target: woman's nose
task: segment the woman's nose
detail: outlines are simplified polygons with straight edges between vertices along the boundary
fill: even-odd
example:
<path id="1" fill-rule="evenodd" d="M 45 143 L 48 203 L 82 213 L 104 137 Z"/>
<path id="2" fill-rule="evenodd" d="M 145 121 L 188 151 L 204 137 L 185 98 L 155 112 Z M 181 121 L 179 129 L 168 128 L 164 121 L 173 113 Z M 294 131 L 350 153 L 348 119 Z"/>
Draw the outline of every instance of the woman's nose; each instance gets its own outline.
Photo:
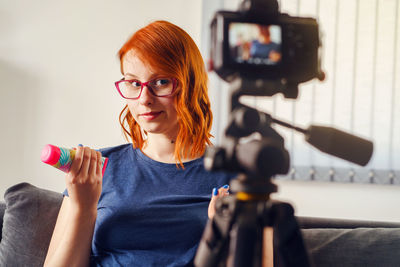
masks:
<path id="1" fill-rule="evenodd" d="M 153 103 L 154 99 L 155 96 L 153 95 L 147 85 L 145 86 L 143 86 L 141 94 L 139 98 L 139 100 L 140 104 L 144 105 L 148 105 Z"/>

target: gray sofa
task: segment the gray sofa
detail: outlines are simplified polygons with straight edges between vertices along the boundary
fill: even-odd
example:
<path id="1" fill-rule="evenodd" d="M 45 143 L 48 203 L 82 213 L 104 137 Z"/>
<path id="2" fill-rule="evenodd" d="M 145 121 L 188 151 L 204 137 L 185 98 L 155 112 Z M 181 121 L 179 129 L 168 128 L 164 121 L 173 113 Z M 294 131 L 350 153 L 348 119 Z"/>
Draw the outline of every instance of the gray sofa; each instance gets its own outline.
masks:
<path id="1" fill-rule="evenodd" d="M 297 217 L 298 221 L 302 229 L 303 238 L 313 266 L 364 266 L 385 267 L 400 266 L 400 223 L 373 222 Z M 9 188 L 4 195 L 4 202 L 0 202 L 0 225 L 2 229 L 0 236 L 0 267 L 8 267 L 42 266 L 47 250 L 62 199 L 62 194 L 39 188 L 26 183 L 22 183 Z"/>

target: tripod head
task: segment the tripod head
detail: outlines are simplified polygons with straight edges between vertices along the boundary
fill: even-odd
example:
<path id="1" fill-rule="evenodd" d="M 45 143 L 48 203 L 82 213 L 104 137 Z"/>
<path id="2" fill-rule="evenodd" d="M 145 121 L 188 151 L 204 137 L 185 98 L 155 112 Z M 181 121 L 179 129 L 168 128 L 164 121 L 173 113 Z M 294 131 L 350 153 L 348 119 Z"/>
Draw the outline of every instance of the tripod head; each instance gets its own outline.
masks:
<path id="1" fill-rule="evenodd" d="M 254 179 L 265 179 L 265 177 L 271 177 L 277 174 L 284 174 L 288 172 L 289 166 L 289 155 L 287 151 L 284 147 L 284 139 L 271 127 L 270 123 L 272 122 L 271 117 L 267 114 L 258 112 L 254 109 L 243 106 L 233 109 L 231 114 L 231 118 L 225 134 L 224 142 L 221 147 L 211 147 L 207 149 L 204 162 L 206 170 L 223 170 L 227 171 L 245 173 Z M 245 143 L 241 143 L 241 139 L 255 133 L 260 133 L 261 139 L 252 141 Z"/>

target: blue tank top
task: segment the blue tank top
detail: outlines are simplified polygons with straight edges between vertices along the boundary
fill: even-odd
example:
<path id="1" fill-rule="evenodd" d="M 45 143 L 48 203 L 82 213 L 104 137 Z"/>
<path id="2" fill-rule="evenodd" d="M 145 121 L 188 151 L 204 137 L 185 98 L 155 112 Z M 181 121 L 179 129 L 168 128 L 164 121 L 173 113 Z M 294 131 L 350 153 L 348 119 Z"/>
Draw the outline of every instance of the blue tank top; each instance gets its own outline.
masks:
<path id="1" fill-rule="evenodd" d="M 101 150 L 102 155 L 109 158 L 108 165 L 104 174 L 102 192 L 99 200 L 97 217 L 92 244 L 91 266 L 193 266 L 193 259 L 208 217 L 207 211 L 213 187 L 220 187 L 228 183 L 234 174 L 220 172 L 208 172 L 204 169 L 203 158 L 184 163 L 185 169 L 178 169 L 176 164 L 166 164 L 151 159 L 145 155 L 138 149 L 133 149 L 132 144 L 127 144 Z"/>

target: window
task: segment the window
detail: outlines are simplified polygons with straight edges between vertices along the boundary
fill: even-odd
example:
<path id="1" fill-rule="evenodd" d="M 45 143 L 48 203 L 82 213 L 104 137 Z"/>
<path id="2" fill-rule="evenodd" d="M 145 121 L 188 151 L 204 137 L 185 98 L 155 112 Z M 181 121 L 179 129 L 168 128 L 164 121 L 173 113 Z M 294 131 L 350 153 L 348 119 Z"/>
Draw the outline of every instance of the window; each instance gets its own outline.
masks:
<path id="1" fill-rule="evenodd" d="M 285 1 L 281 0 L 280 10 L 293 16 L 311 16 L 318 19 L 322 36 L 322 67 L 327 77 L 324 83 L 314 80 L 299 86 L 299 96 L 296 101 L 283 99 L 281 95 L 265 98 L 247 97 L 244 101 L 248 104 L 275 117 L 305 128 L 312 124 L 321 124 L 334 127 L 374 141 L 374 154 L 369 164 L 364 168 L 321 153 L 306 143 L 302 135 L 281 128 L 275 127 L 285 139 L 285 144 L 291 155 L 292 169 L 285 179 L 370 183 L 389 184 L 400 185 L 400 179 L 400 16 L 400 0 L 309 0 Z M 216 138 L 215 143 L 219 145 L 228 117 L 228 111 L 225 104 L 229 100 L 227 96 L 228 85 L 214 74 L 210 74 L 210 95 L 214 112 L 214 124 L 213 133 Z M 236 10 L 240 1 L 204 0 L 203 5 L 203 19 L 208 23 L 203 23 L 202 38 L 202 52 L 206 60 L 208 59 L 209 22 L 217 9 Z"/>

